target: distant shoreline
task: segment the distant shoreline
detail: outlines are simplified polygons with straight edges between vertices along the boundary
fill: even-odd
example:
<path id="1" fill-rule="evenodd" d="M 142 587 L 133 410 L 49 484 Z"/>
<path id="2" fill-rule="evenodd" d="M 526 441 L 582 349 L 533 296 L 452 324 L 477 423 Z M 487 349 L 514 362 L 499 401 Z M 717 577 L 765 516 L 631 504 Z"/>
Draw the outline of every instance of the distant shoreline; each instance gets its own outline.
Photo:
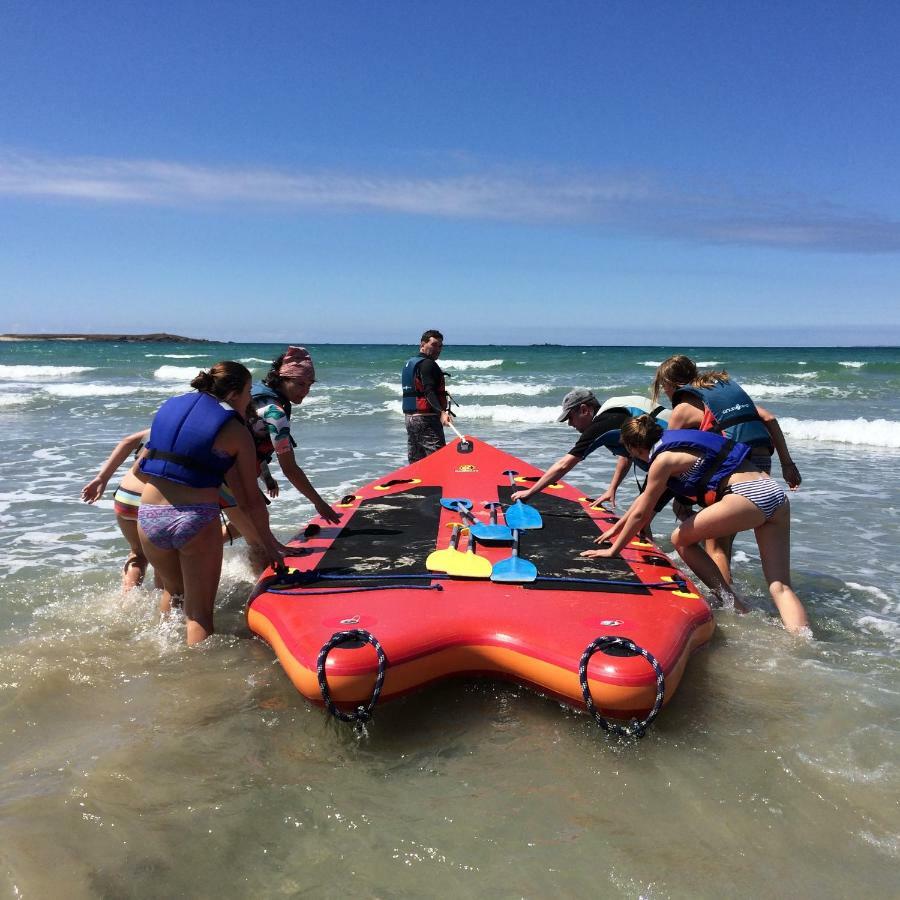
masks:
<path id="1" fill-rule="evenodd" d="M 223 343 L 221 342 L 194 338 L 164 333 L 138 334 L 45 334 L 6 334 L 0 335 L 0 341 L 74 341 L 97 342 L 132 343 L 183 343 L 196 344 Z"/>

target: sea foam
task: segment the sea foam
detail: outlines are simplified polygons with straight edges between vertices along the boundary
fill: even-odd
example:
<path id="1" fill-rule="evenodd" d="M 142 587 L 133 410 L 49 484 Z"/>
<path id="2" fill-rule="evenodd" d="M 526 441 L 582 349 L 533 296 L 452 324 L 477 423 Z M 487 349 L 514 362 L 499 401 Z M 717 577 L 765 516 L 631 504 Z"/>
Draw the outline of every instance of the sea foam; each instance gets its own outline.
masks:
<path id="1" fill-rule="evenodd" d="M 29 403 L 30 395 L 24 394 L 2 393 L 0 396 L 0 408 L 19 406 Z"/>
<path id="2" fill-rule="evenodd" d="M 448 385 L 448 389 L 453 397 L 472 396 L 507 396 L 512 395 L 535 396 L 557 390 L 554 386 L 547 384 L 528 384 L 519 382 L 503 381 L 483 381 L 481 382 L 455 382 Z M 398 396 L 400 392 L 399 382 L 380 381 L 376 386 Z"/>
<path id="3" fill-rule="evenodd" d="M 802 440 L 863 445 L 895 449 L 900 448 L 900 422 L 883 419 L 867 420 L 863 418 L 834 420 L 803 420 L 787 417 L 778 420 L 785 434 L 793 440 Z"/>
<path id="4" fill-rule="evenodd" d="M 501 359 L 477 360 L 457 360 L 441 359 L 440 364 L 441 368 L 446 370 L 451 368 L 456 370 L 477 369 L 484 369 L 502 366 L 505 360 Z"/>
<path id="5" fill-rule="evenodd" d="M 551 384 L 530 384 L 505 381 L 495 382 L 467 383 L 455 383 L 449 386 L 451 394 L 455 396 L 506 396 L 511 395 L 534 396 L 558 390 Z"/>
<path id="6" fill-rule="evenodd" d="M 752 384 L 742 383 L 741 386 L 751 398 L 776 398 L 802 396 L 807 396 L 815 392 L 824 391 L 830 394 L 840 393 L 834 388 L 826 388 L 819 385 L 809 384 Z"/>
<path id="7" fill-rule="evenodd" d="M 50 395 L 63 398 L 76 398 L 94 396 L 120 396 L 136 394 L 141 392 L 142 388 L 135 386 L 130 386 L 96 383 L 79 384 L 75 383 L 65 383 L 46 387 L 45 391 Z"/>
<path id="8" fill-rule="evenodd" d="M 67 377 L 85 372 L 94 371 L 96 367 L 80 366 L 26 365 L 0 365 L 0 378 L 7 380 L 38 379 Z"/>
<path id="9" fill-rule="evenodd" d="M 482 405 L 465 405 L 460 414 L 460 419 L 472 419 L 487 420 L 502 423 L 518 423 L 535 425 L 542 424 L 550 424 L 555 422 L 559 411 L 556 406 L 549 407 L 543 406 Z"/>
<path id="10" fill-rule="evenodd" d="M 154 371 L 153 377 L 159 380 L 170 381 L 184 381 L 189 382 L 198 375 L 201 370 L 200 368 L 193 366 L 182 367 L 170 365 L 163 365 Z"/>

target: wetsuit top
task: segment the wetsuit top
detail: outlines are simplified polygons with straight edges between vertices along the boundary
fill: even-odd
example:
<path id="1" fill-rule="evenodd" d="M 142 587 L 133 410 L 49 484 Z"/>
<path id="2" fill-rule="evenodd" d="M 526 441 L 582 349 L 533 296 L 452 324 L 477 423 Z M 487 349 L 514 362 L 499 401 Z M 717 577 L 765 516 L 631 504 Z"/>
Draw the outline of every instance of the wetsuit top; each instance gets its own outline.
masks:
<path id="1" fill-rule="evenodd" d="M 719 488 L 726 478 L 739 468 L 750 453 L 751 448 L 747 445 L 711 432 L 689 429 L 667 430 L 652 449 L 649 460 L 650 464 L 663 452 L 685 450 L 701 453 L 696 463 L 686 471 L 667 480 L 668 488 L 679 497 L 688 499 L 705 507 L 719 499 Z"/>
<path id="2" fill-rule="evenodd" d="M 728 437 L 754 447 L 766 447 L 771 451 L 773 446 L 769 432 L 759 415 L 755 405 L 752 400 L 736 382 L 729 379 L 724 381 L 717 381 L 713 387 L 705 388 L 687 385 L 678 388 L 673 397 L 673 404 L 677 404 L 679 395 L 687 394 L 698 398 L 703 404 L 708 414 L 701 426 L 701 430 L 718 430 Z"/>
<path id="3" fill-rule="evenodd" d="M 251 394 L 251 403 L 256 415 L 249 424 L 256 448 L 257 462 L 257 472 L 261 471 L 262 464 L 270 462 L 273 455 L 287 453 L 297 446 L 290 432 L 291 403 L 277 391 L 262 383 L 254 383 Z"/>
<path id="4" fill-rule="evenodd" d="M 614 456 L 630 457 L 621 441 L 620 426 L 629 418 L 647 414 L 652 415 L 657 423 L 664 431 L 667 427 L 672 411 L 652 402 L 647 398 L 636 396 L 610 397 L 599 409 L 594 421 L 598 421 L 605 413 L 614 413 L 625 414 L 619 423 L 608 431 L 597 435 L 589 452 L 597 446 L 606 446 Z M 648 464 L 636 459 L 633 464 L 644 471 L 648 471 Z"/>
<path id="5" fill-rule="evenodd" d="M 612 453 L 616 454 L 615 446 L 619 444 L 619 431 L 623 423 L 633 415 L 624 408 L 614 408 L 606 410 L 598 410 L 593 419 L 581 434 L 569 453 L 582 461 L 599 447 L 606 446 Z"/>
<path id="6" fill-rule="evenodd" d="M 406 362 L 401 374 L 402 393 L 402 409 L 405 414 L 427 414 L 438 415 L 449 407 L 444 373 L 435 361 L 421 353 Z"/>
<path id="7" fill-rule="evenodd" d="M 233 418 L 242 421 L 240 416 L 229 406 L 207 393 L 193 392 L 169 399 L 163 403 L 153 420 L 145 454 L 138 467 L 145 474 L 195 488 L 219 487 L 234 461 L 234 457 L 217 453 L 212 449 L 215 439 L 222 427 Z"/>

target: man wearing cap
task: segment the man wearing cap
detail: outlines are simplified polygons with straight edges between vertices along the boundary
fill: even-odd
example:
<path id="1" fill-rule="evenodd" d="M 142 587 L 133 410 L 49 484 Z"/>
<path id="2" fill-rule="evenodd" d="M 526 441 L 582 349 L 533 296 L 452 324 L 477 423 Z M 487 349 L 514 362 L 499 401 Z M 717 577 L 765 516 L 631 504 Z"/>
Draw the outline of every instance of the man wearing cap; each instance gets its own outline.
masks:
<path id="1" fill-rule="evenodd" d="M 289 346 L 283 354 L 274 360 L 263 382 L 252 385 L 251 405 L 254 415 L 249 423 L 256 445 L 258 464 L 268 463 L 274 454 L 287 480 L 311 502 L 319 515 L 328 522 L 337 523 L 341 516 L 321 497 L 297 462 L 294 453 L 296 443 L 291 435 L 290 424 L 292 406 L 301 404 L 315 382 L 315 370 L 310 354 L 304 347 Z"/>
<path id="2" fill-rule="evenodd" d="M 594 502 L 595 506 L 609 501 L 614 507 L 616 491 L 626 475 L 632 463 L 620 441 L 619 431 L 626 420 L 634 416 L 649 413 L 655 416 L 663 428 L 670 412 L 662 407 L 652 405 L 647 398 L 632 396 L 611 398 L 601 405 L 592 391 L 586 388 L 574 388 L 563 397 L 562 410 L 556 421 L 566 421 L 581 434 L 579 439 L 569 452 L 550 467 L 536 483 L 527 489 L 513 494 L 511 500 L 525 500 L 563 477 L 596 449 L 603 445 L 619 458 L 607 491 Z"/>
<path id="3" fill-rule="evenodd" d="M 438 330 L 427 330 L 421 336 L 419 354 L 407 360 L 401 373 L 402 393 L 402 403 L 407 433 L 408 461 L 412 463 L 424 458 L 445 445 L 444 425 L 450 425 L 449 398 L 446 389 L 444 373 L 436 362 L 443 348 L 443 336 Z"/>

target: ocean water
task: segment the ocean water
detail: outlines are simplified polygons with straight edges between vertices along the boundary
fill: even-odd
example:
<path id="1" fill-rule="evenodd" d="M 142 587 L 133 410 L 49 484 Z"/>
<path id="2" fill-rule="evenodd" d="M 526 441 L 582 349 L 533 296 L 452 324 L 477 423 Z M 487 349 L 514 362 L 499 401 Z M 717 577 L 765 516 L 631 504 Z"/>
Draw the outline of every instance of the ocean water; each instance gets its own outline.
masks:
<path id="1" fill-rule="evenodd" d="M 792 501 L 794 583 L 813 620 L 813 640 L 791 638 L 772 615 L 751 535 L 736 542 L 735 577 L 754 609 L 745 617 L 720 611 L 714 641 L 692 659 L 678 693 L 639 744 L 606 739 L 590 719 L 514 685 L 474 680 L 446 683 L 381 708 L 363 735 L 329 721 L 295 692 L 267 646 L 250 635 L 242 618 L 252 579 L 239 545 L 227 548 L 214 639 L 188 651 L 178 623 L 157 624 L 152 586 L 120 594 L 120 567 L 126 554 L 112 515 L 112 488 L 96 506 L 83 505 L 78 494 L 121 436 L 147 426 L 157 406 L 217 359 L 239 359 L 260 376 L 281 348 L 271 345 L 148 345 L 71 342 L 9 342 L 0 350 L 0 894 L 19 897 L 275 896 L 484 897 L 886 896 L 896 895 L 900 865 L 900 603 L 898 545 L 900 466 L 900 350 L 449 346 L 441 359 L 459 406 L 458 427 L 545 467 L 572 447 L 574 431 L 553 421 L 562 395 L 574 385 L 590 385 L 600 397 L 645 392 L 658 362 L 676 350 L 731 374 L 778 416 L 804 480 Z M 332 500 L 405 462 L 405 433 L 398 398 L 398 372 L 413 346 L 313 346 L 319 381 L 294 418 L 299 461 L 321 493 Z M 311 507 L 289 486 L 271 507 L 275 533 L 286 540 L 311 516 Z M 613 469 L 613 457 L 597 452 L 568 479 L 589 493 L 601 491 Z M 666 550 L 670 513 L 654 524 Z M 635 494 L 627 483 L 619 505 Z"/>

